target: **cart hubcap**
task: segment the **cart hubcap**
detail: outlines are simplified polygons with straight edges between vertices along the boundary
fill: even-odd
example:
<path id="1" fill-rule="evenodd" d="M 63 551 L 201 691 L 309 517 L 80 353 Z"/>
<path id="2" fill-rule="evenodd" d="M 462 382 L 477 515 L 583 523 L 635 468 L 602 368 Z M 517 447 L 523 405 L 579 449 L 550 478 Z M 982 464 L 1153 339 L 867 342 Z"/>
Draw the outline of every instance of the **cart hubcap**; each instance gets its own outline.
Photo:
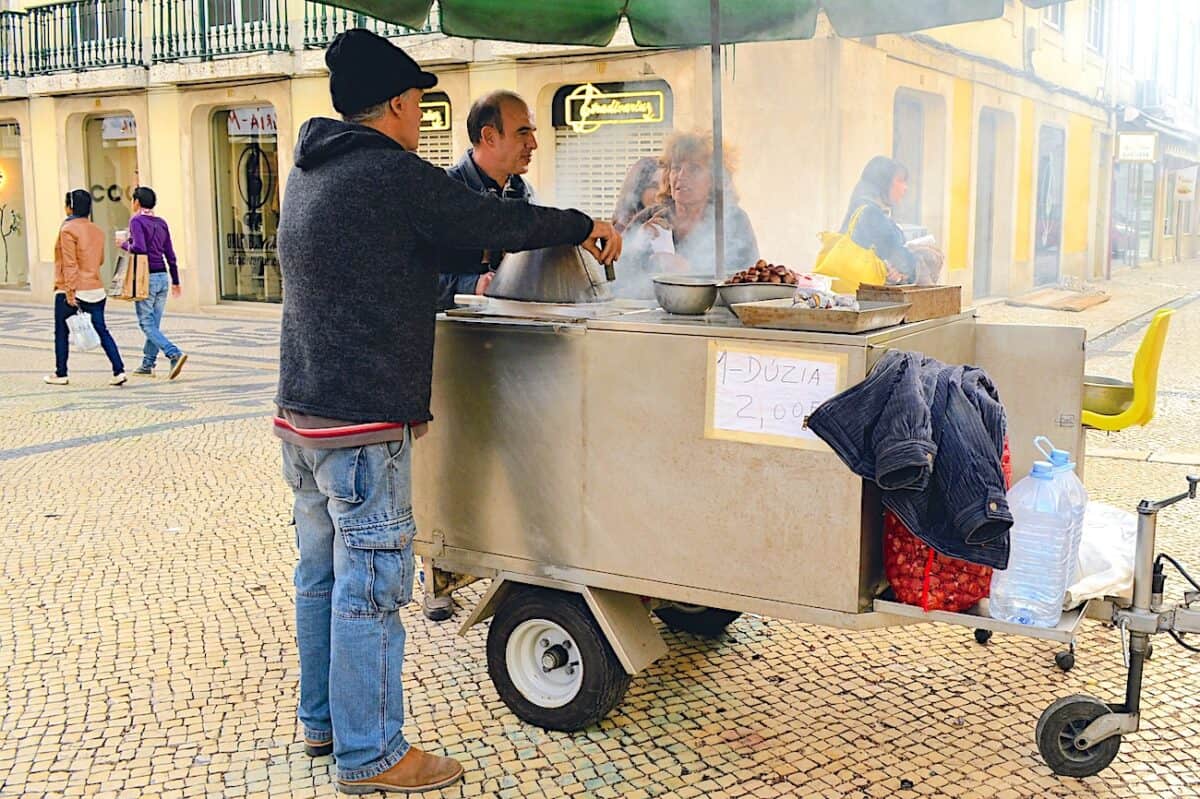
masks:
<path id="1" fill-rule="evenodd" d="M 574 699 L 582 686 L 583 668 L 576 643 L 564 629 L 553 622 L 542 619 L 530 619 L 518 625 L 509 636 L 506 646 L 506 666 L 509 677 L 520 693 L 528 700 L 541 707 L 551 708 L 564 706 Z"/>

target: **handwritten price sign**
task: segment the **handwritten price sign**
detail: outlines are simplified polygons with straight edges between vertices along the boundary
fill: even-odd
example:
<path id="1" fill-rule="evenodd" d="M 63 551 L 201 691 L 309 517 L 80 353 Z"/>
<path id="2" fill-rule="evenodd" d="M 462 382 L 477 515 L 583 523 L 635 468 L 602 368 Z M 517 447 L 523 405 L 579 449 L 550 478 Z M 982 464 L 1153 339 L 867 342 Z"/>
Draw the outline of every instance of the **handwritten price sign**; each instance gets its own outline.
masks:
<path id="1" fill-rule="evenodd" d="M 709 352 L 706 425 L 705 437 L 798 448 L 828 449 L 807 426 L 807 418 L 820 404 L 844 389 L 848 361 L 847 356 L 777 347 L 762 347 L 732 342 L 709 341 Z"/>

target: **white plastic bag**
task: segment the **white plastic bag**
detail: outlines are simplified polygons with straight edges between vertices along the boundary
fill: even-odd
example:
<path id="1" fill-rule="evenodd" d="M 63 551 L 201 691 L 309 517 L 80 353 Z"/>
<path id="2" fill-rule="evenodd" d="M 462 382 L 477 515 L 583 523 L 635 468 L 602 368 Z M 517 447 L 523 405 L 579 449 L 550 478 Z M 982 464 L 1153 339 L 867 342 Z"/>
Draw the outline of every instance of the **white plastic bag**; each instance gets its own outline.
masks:
<path id="1" fill-rule="evenodd" d="M 83 352 L 93 350 L 101 345 L 100 338 L 93 325 L 90 314 L 80 310 L 73 315 L 67 318 L 66 322 L 69 329 L 69 342 L 74 351 Z"/>
<path id="2" fill-rule="evenodd" d="M 1086 509 L 1079 551 L 1078 566 L 1074 582 L 1067 591 L 1064 608 L 1072 608 L 1089 599 L 1107 596 L 1131 598 L 1137 525 L 1137 515 L 1100 502 L 1089 502 Z"/>

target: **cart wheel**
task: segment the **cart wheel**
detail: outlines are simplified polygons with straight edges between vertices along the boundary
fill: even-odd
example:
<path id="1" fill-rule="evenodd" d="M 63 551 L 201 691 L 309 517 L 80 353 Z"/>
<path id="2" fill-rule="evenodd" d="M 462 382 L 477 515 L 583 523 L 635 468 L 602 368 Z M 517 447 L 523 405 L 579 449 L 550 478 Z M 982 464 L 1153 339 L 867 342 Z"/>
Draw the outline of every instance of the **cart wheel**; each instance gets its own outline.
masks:
<path id="1" fill-rule="evenodd" d="M 983 645 L 987 644 L 990 640 L 993 634 L 992 630 L 980 629 L 974 629 L 974 637 L 977 643 Z"/>
<path id="2" fill-rule="evenodd" d="M 672 603 L 654 610 L 655 614 L 671 629 L 688 633 L 702 637 L 715 637 L 720 635 L 728 625 L 741 616 L 740 612 L 683 603 Z"/>
<path id="3" fill-rule="evenodd" d="M 1152 657 L 1154 649 L 1153 644 L 1148 642 L 1146 646 L 1146 651 L 1144 657 L 1144 661 L 1150 661 Z"/>
<path id="4" fill-rule="evenodd" d="M 524 586 L 511 594 L 498 610 L 490 626 L 487 641 L 488 671 L 501 699 L 520 719 L 545 729 L 577 731 L 597 724 L 622 700 L 632 677 L 625 671 L 583 599 L 578 594 Z"/>
<path id="5" fill-rule="evenodd" d="M 1073 653 L 1069 651 L 1063 651 L 1055 654 L 1054 660 L 1057 667 L 1064 672 L 1069 672 L 1075 664 L 1075 657 Z"/>
<path id="6" fill-rule="evenodd" d="M 1094 698 L 1083 695 L 1074 695 L 1059 700 L 1050 705 L 1039 719 L 1036 732 L 1038 747 L 1043 758 L 1052 771 L 1059 775 L 1081 778 L 1097 774 L 1106 768 L 1118 753 L 1121 740 L 1119 735 L 1107 738 L 1085 749 L 1078 748 L 1074 739 L 1095 720 L 1112 712 L 1107 705 Z"/>

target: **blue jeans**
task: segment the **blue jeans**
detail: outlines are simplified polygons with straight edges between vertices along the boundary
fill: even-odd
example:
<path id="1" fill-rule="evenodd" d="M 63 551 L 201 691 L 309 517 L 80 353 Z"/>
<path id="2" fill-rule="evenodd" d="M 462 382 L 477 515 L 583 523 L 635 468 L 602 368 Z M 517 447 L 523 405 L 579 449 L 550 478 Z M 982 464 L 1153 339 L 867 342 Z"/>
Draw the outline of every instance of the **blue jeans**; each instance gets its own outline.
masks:
<path id="1" fill-rule="evenodd" d="M 395 765 L 411 748 L 403 734 L 403 692 L 401 679 L 406 633 L 398 611 L 412 599 L 414 570 L 412 543 L 416 530 L 411 508 L 411 433 L 406 429 L 404 441 L 338 449 L 310 449 L 283 442 L 283 473 L 294 494 L 294 512 L 299 559 L 295 572 L 297 636 L 301 671 L 298 717 L 310 741 L 333 741 L 339 780 L 371 779 Z"/>
<path id="2" fill-rule="evenodd" d="M 142 369 L 153 369 L 160 349 L 171 361 L 178 358 L 182 351 L 164 335 L 160 328 L 170 289 L 170 279 L 168 274 L 163 272 L 150 273 L 149 296 L 146 300 L 138 301 L 135 304 L 139 326 L 146 337 L 143 352 L 143 360 L 141 365 Z"/>
<path id="3" fill-rule="evenodd" d="M 124 365 L 116 343 L 106 325 L 104 314 L 106 299 L 93 303 L 76 298 L 78 309 L 90 314 L 92 323 L 100 339 L 103 350 L 107 356 L 115 376 L 124 372 Z M 68 377 L 69 331 L 66 320 L 77 313 L 77 309 L 67 304 L 65 294 L 58 293 L 55 297 L 55 339 L 56 373 L 57 377 Z"/>

